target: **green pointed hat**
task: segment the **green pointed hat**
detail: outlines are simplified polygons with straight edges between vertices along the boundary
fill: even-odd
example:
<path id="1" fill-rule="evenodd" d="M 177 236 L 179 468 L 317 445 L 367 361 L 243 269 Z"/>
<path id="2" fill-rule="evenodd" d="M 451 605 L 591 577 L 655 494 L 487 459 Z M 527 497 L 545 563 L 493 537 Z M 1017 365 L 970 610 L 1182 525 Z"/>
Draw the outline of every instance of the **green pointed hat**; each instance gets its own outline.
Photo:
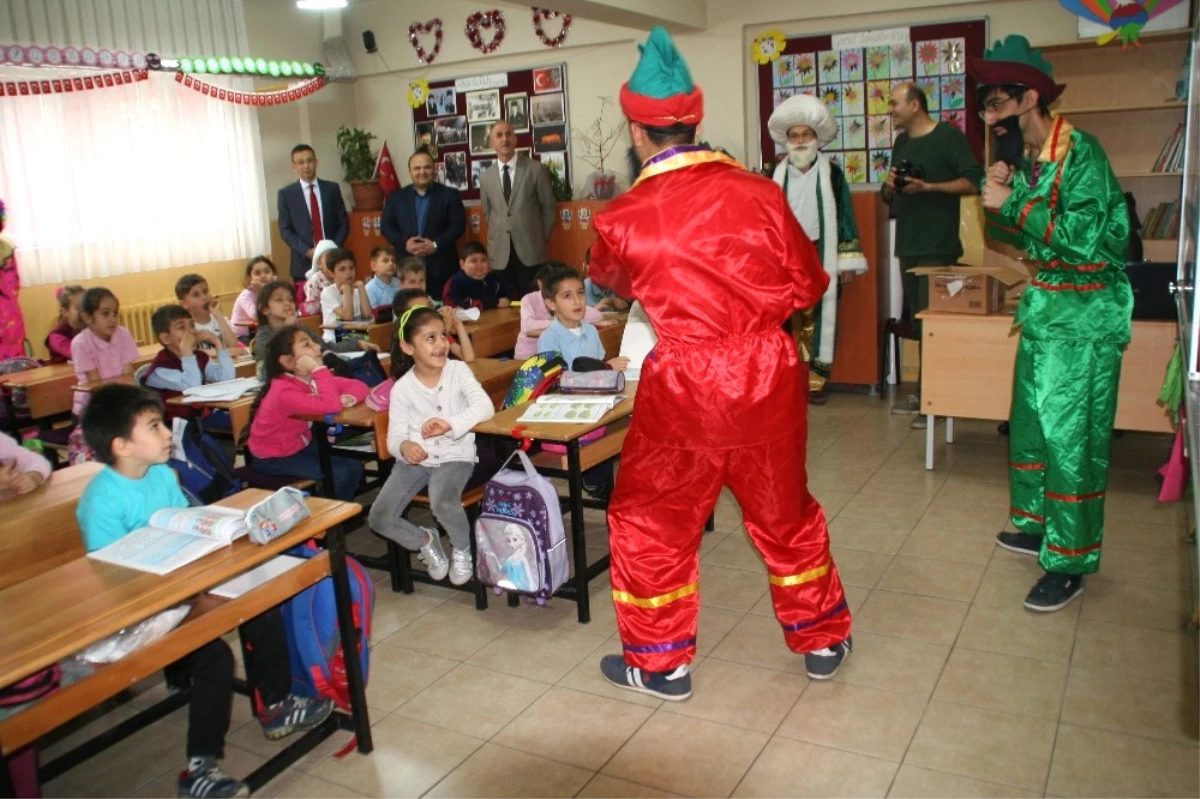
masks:
<path id="1" fill-rule="evenodd" d="M 703 95 L 692 79 L 687 65 L 667 31 L 662 26 L 655 26 L 644 46 L 639 44 L 640 59 L 629 81 L 621 87 L 620 98 L 622 109 L 630 120 L 651 127 L 666 127 L 676 124 L 696 125 L 701 121 L 703 114 Z"/>
<path id="2" fill-rule="evenodd" d="M 1057 99 L 1067 87 L 1062 84 L 1056 84 L 1053 78 L 1053 68 L 1039 50 L 1032 48 L 1025 36 L 1011 34 L 1002 41 L 997 41 L 992 48 L 986 50 L 983 59 L 971 58 L 968 62 L 968 71 L 981 87 L 1010 84 L 1020 85 L 1037 90 L 1041 98 L 1048 104 Z"/>

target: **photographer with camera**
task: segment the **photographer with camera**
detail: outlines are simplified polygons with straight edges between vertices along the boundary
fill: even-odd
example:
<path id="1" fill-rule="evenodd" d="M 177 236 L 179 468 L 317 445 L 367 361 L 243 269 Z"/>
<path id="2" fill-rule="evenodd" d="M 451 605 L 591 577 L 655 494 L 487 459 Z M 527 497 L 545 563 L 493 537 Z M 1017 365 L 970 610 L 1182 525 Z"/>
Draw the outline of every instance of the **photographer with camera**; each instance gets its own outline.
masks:
<path id="1" fill-rule="evenodd" d="M 903 83 L 893 88 L 888 104 L 894 128 L 903 131 L 895 141 L 890 170 L 881 191 L 882 199 L 891 206 L 896 222 L 895 255 L 899 261 L 905 304 L 919 342 L 921 326 L 914 317 L 928 306 L 928 281 L 907 271 L 917 266 L 938 266 L 956 263 L 964 252 L 959 233 L 961 195 L 975 195 L 984 173 L 965 136 L 956 126 L 930 118 L 925 93 L 915 83 Z M 896 414 L 917 416 L 912 426 L 919 429 L 925 426 L 925 417 L 920 414 L 920 382 L 915 395 L 898 396 L 891 410 Z"/>

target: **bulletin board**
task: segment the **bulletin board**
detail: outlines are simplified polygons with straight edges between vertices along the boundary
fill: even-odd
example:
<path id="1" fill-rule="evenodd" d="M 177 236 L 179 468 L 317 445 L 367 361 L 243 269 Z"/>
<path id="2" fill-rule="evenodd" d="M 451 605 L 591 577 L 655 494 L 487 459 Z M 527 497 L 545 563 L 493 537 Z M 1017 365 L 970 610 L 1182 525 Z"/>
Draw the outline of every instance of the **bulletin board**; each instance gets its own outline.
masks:
<path id="1" fill-rule="evenodd" d="M 966 75 L 967 58 L 982 57 L 987 37 L 987 19 L 979 19 L 846 34 L 827 34 L 787 39 L 781 57 L 757 68 L 761 154 L 764 166 L 772 165 L 785 149 L 770 138 L 767 122 L 774 109 L 789 96 L 805 93 L 822 99 L 838 121 L 838 136 L 822 150 L 842 167 L 850 184 L 881 183 L 890 166 L 892 144 L 900 131 L 893 131 L 886 103 L 895 84 L 914 80 L 925 90 L 931 116 L 959 127 L 967 136 L 977 158 L 983 159 L 984 137 L 983 122 L 978 118 L 974 81 Z"/>
<path id="2" fill-rule="evenodd" d="M 433 146 L 436 181 L 457 189 L 464 200 L 479 200 L 479 180 L 483 171 L 496 160 L 487 138 L 491 125 L 502 119 L 511 122 L 516 133 L 518 152 L 557 168 L 560 175 L 569 182 L 569 154 L 570 130 L 566 64 L 554 65 L 430 82 L 427 102 L 414 110 L 414 141 L 417 148 Z"/>

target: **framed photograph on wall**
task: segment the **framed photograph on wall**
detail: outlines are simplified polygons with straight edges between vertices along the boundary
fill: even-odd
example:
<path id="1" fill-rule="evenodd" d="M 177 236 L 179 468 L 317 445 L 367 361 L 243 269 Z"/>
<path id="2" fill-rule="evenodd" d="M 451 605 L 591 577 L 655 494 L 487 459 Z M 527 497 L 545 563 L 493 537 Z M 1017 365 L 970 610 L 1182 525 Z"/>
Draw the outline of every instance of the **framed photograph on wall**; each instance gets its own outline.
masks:
<path id="1" fill-rule="evenodd" d="M 537 153 L 560 152 L 567 150 L 567 135 L 565 123 L 538 126 L 534 127 L 533 148 Z"/>
<path id="2" fill-rule="evenodd" d="M 476 159 L 471 162 L 471 188 L 477 190 L 481 188 L 480 180 L 483 172 L 496 162 L 496 159 Z"/>
<path id="3" fill-rule="evenodd" d="M 488 122 L 470 124 L 470 133 L 469 137 L 470 145 L 470 151 L 472 155 L 491 154 L 495 152 L 490 143 L 489 136 L 491 129 L 492 123 Z"/>
<path id="4" fill-rule="evenodd" d="M 564 94 L 560 92 L 551 94 L 536 95 L 531 99 L 530 116 L 533 126 L 565 122 L 565 109 Z"/>
<path id="5" fill-rule="evenodd" d="M 510 123 L 516 133 L 527 133 L 530 127 L 528 110 L 529 106 L 528 96 L 525 92 L 517 94 L 507 94 L 503 96 L 504 112 L 504 119 Z"/>
<path id="6" fill-rule="evenodd" d="M 414 128 L 414 151 L 422 149 L 426 149 L 436 161 L 438 157 L 436 133 L 435 128 L 435 122 L 431 120 L 416 122 Z"/>
<path id="7" fill-rule="evenodd" d="M 459 115 L 454 117 L 441 118 L 434 121 L 435 141 L 439 148 L 458 146 L 468 144 L 468 134 L 466 116 Z"/>
<path id="8" fill-rule="evenodd" d="M 483 90 L 465 94 L 467 118 L 469 123 L 485 121 L 495 121 L 501 119 L 501 106 L 499 89 Z"/>
<path id="9" fill-rule="evenodd" d="M 432 89 L 426 102 L 426 114 L 431 117 L 446 116 L 456 114 L 457 100 L 456 90 L 452 87 L 437 89 Z"/>
<path id="10" fill-rule="evenodd" d="M 445 177 L 444 184 L 460 191 L 468 190 L 468 174 L 467 155 L 464 151 L 445 154 Z"/>
<path id="11" fill-rule="evenodd" d="M 444 185 L 446 184 L 447 177 L 445 162 L 438 162 L 435 166 L 435 181 Z"/>
<path id="12" fill-rule="evenodd" d="M 540 68 L 532 70 L 532 81 L 535 94 L 540 94 L 561 91 L 563 87 L 562 66 Z"/>
<path id="13" fill-rule="evenodd" d="M 532 158 L 532 149 L 529 147 L 525 147 L 523 148 L 516 148 L 515 153 L 518 156 L 523 155 L 527 157 Z"/>

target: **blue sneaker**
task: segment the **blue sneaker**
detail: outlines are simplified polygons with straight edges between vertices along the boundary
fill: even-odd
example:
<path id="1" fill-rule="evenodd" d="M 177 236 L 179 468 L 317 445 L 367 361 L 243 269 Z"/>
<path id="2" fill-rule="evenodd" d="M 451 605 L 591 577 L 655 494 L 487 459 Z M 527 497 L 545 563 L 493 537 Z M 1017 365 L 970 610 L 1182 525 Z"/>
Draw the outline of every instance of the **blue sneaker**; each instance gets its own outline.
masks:
<path id="1" fill-rule="evenodd" d="M 316 700 L 289 694 L 284 700 L 266 709 L 260 719 L 265 736 L 270 740 L 278 740 L 294 733 L 309 730 L 325 721 L 333 711 L 333 704 L 331 700 Z"/>
<path id="2" fill-rule="evenodd" d="M 692 695 L 691 679 L 689 667 L 685 664 L 670 672 L 649 672 L 636 667 L 629 666 L 621 655 L 609 655 L 603 657 L 600 666 L 602 674 L 608 682 L 618 687 L 646 694 L 668 701 L 684 701 Z"/>
<path id="3" fill-rule="evenodd" d="M 250 797 L 250 790 L 246 783 L 224 774 L 217 765 L 215 758 L 196 757 L 191 759 L 188 769 L 180 773 L 177 783 L 177 796 L 198 799 L 227 799 L 231 797 Z"/>
<path id="4" fill-rule="evenodd" d="M 804 654 L 807 676 L 813 680 L 828 680 L 833 678 L 846 658 L 852 650 L 852 637 L 848 637 L 845 641 L 823 649 Z"/>

